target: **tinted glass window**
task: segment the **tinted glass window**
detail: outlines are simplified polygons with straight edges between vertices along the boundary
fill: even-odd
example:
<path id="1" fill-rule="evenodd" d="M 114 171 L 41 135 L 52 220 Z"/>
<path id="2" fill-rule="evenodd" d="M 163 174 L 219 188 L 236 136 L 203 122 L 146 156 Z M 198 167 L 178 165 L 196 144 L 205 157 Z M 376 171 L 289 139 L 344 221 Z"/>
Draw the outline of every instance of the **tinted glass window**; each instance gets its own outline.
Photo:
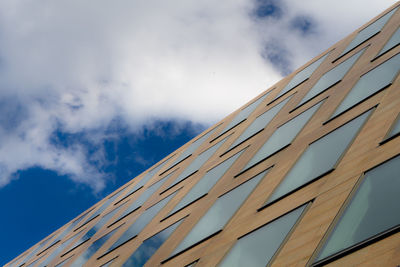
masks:
<path id="1" fill-rule="evenodd" d="M 397 29 L 397 30 L 392 36 L 379 53 L 378 56 L 379 56 L 385 53 L 396 46 L 400 43 L 400 28 Z"/>
<path id="2" fill-rule="evenodd" d="M 351 142 L 355 137 L 357 133 L 364 123 L 371 112 L 370 110 L 356 118 L 309 145 L 309 146 L 284 179 L 275 190 L 266 203 L 267 204 L 275 201 L 329 171 L 333 170 L 338 161 L 344 153 Z"/>
<path id="3" fill-rule="evenodd" d="M 388 134 L 386 138 L 387 139 L 391 138 L 398 135 L 400 132 L 400 114 L 399 114 L 394 124 Z"/>
<path id="4" fill-rule="evenodd" d="M 133 188 L 128 191 L 124 197 L 125 198 L 138 190 L 146 184 L 155 174 L 159 172 L 162 167 L 170 160 L 168 159 L 162 163 L 148 172 Z"/>
<path id="5" fill-rule="evenodd" d="M 343 55 L 350 51 L 376 34 L 380 32 L 386 23 L 397 9 L 398 8 L 396 8 L 391 11 L 374 22 L 359 32 L 351 42 L 342 53 L 341 55 Z"/>
<path id="6" fill-rule="evenodd" d="M 76 267 L 80 267 L 84 265 L 103 245 L 111 236 L 117 232 L 120 226 L 105 235 L 95 241 L 83 252 L 81 254 L 70 266 Z"/>
<path id="7" fill-rule="evenodd" d="M 400 156 L 397 157 L 365 173 L 365 177 L 351 200 L 345 209 L 341 217 L 326 242 L 316 260 L 321 260 L 362 242 L 400 224 L 400 214 L 398 206 L 399 202 L 400 181 L 399 177 L 400 171 Z"/>
<path id="8" fill-rule="evenodd" d="M 175 180 L 168 188 L 170 188 L 177 184 L 192 174 L 200 169 L 203 165 L 218 149 L 229 137 L 227 137 L 222 140 L 197 156 L 190 164 Z"/>
<path id="9" fill-rule="evenodd" d="M 205 134 L 201 137 L 196 140 L 186 148 L 186 150 L 182 152 L 176 160 L 170 165 L 173 166 L 177 164 L 184 159 L 188 157 L 194 153 L 200 145 L 202 145 L 204 141 L 210 137 L 215 131 L 215 130 L 220 127 L 218 126 L 216 127 Z"/>
<path id="10" fill-rule="evenodd" d="M 322 101 L 309 109 L 305 111 L 291 120 L 279 127 L 260 149 L 247 164 L 243 170 L 250 168 L 261 161 L 262 161 L 290 144 L 296 136 L 310 119 L 322 104 Z"/>
<path id="11" fill-rule="evenodd" d="M 240 267 L 245 266 L 258 267 L 263 267 L 267 265 L 281 245 L 284 240 L 304 210 L 307 205 L 303 205 L 287 214 L 250 233 L 239 239 L 220 264 L 219 267 Z"/>
<path id="12" fill-rule="evenodd" d="M 135 220 L 132 224 L 121 236 L 108 250 L 109 251 L 110 251 L 116 248 L 121 245 L 137 236 L 142 230 L 159 212 L 169 201 L 171 199 L 175 196 L 176 192 L 165 198 L 159 202 L 143 212 L 139 218 Z"/>
<path id="13" fill-rule="evenodd" d="M 139 247 L 122 266 L 126 267 L 139 267 L 144 265 L 153 255 L 169 237 L 181 223 L 184 220 L 180 220 L 167 228 L 146 240 L 142 243 Z"/>
<path id="14" fill-rule="evenodd" d="M 117 221 L 125 217 L 139 208 L 146 202 L 149 197 L 153 195 L 153 193 L 157 191 L 170 176 L 174 174 L 175 170 L 168 175 L 145 190 L 136 201 L 135 201 L 120 215 L 116 221 Z"/>
<path id="15" fill-rule="evenodd" d="M 341 81 L 346 74 L 365 50 L 363 49 L 332 69 L 324 74 L 318 81 L 310 90 L 298 105 L 298 106 L 302 105 L 328 89 L 332 86 Z"/>
<path id="16" fill-rule="evenodd" d="M 225 225 L 236 212 L 268 171 L 264 171 L 258 175 L 242 184 L 231 191 L 218 198 L 214 204 L 192 229 L 173 252 L 171 256 L 175 255 L 185 250 L 193 245 L 222 230 Z"/>
<path id="17" fill-rule="evenodd" d="M 258 99 L 240 111 L 235 117 L 219 135 L 221 135 L 228 131 L 234 127 L 239 124 L 246 119 L 260 104 L 269 94 L 272 91 L 269 91 Z"/>
<path id="18" fill-rule="evenodd" d="M 174 213 L 195 201 L 208 193 L 210 189 L 214 186 L 225 173 L 242 153 L 244 151 L 240 151 L 240 152 L 231 157 L 215 167 L 207 172 L 201 179 L 187 194 L 175 207 L 169 214 L 170 215 Z"/>
<path id="19" fill-rule="evenodd" d="M 335 117 L 344 112 L 353 106 L 359 103 L 370 96 L 384 88 L 392 83 L 396 76 L 400 68 L 400 54 L 398 54 L 391 58 L 370 71 L 362 76 L 335 111 L 331 117 L 331 118 Z"/>
<path id="20" fill-rule="evenodd" d="M 283 89 L 275 98 L 276 99 L 283 95 L 309 78 L 315 70 L 324 60 L 327 56 L 329 54 L 326 54 L 316 61 L 301 71 L 296 74 L 292 79 Z"/>
<path id="21" fill-rule="evenodd" d="M 275 116 L 281 109 L 291 98 L 291 96 L 289 97 L 273 107 L 256 118 L 246 129 L 235 141 L 230 147 L 229 149 L 231 149 L 240 144 L 260 131 L 266 127 L 267 125 Z"/>

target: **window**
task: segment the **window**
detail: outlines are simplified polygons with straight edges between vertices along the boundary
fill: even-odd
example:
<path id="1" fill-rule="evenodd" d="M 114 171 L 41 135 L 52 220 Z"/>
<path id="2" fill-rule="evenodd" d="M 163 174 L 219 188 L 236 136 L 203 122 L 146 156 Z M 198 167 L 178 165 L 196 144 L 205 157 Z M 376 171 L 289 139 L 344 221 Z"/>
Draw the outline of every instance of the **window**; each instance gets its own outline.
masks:
<path id="1" fill-rule="evenodd" d="M 219 197 L 214 204 L 192 229 L 178 246 L 172 253 L 170 257 L 171 258 L 189 249 L 198 243 L 203 241 L 220 232 L 244 202 L 263 177 L 267 174 L 268 170 L 266 170 L 253 178 L 243 183 L 239 186 Z"/>
<path id="2" fill-rule="evenodd" d="M 330 119 L 331 120 L 356 105 L 387 87 L 391 85 L 398 73 L 400 68 L 400 54 L 398 54 L 376 67 L 362 76 L 356 84 L 347 95 L 332 115 Z"/>
<path id="3" fill-rule="evenodd" d="M 282 245 L 282 244 L 289 234 L 300 217 L 307 205 L 304 205 L 257 229 L 238 239 L 238 240 L 219 265 L 219 267 L 238 267 L 247 266 L 256 267 L 258 266 L 263 267 L 267 265 Z"/>
<path id="4" fill-rule="evenodd" d="M 55 267 L 61 267 L 68 263 L 69 261 L 74 255 L 72 255 L 70 256 L 56 265 Z"/>
<path id="5" fill-rule="evenodd" d="M 185 179 L 199 170 L 202 166 L 218 149 L 229 137 L 230 136 L 228 136 L 197 156 L 191 163 L 175 180 L 167 189 L 171 188 L 180 182 Z"/>
<path id="6" fill-rule="evenodd" d="M 247 118 L 260 104 L 270 93 L 272 91 L 269 91 L 258 99 L 246 107 L 241 110 L 235 117 L 219 135 L 220 136 L 222 135 L 242 122 L 247 119 Z"/>
<path id="7" fill-rule="evenodd" d="M 120 226 L 118 226 L 118 227 L 101 237 L 95 241 L 83 252 L 81 254 L 70 266 L 73 267 L 80 267 L 84 265 L 104 244 L 111 236 L 117 232 Z"/>
<path id="8" fill-rule="evenodd" d="M 308 92 L 298 105 L 298 107 L 306 103 L 317 96 L 321 94 L 336 84 L 341 81 L 346 74 L 355 63 L 365 50 L 365 48 L 360 51 L 349 58 L 324 74 L 312 88 Z"/>
<path id="9" fill-rule="evenodd" d="M 187 147 L 185 151 L 183 151 L 177 159 L 172 163 L 170 168 L 169 169 L 176 165 L 191 155 L 196 151 L 199 146 L 203 144 L 205 140 L 209 138 L 215 131 L 220 126 L 217 126 L 211 130 L 196 140 Z"/>
<path id="10" fill-rule="evenodd" d="M 207 172 L 195 186 L 191 188 L 191 189 L 179 203 L 175 207 L 168 215 L 167 217 L 170 216 L 185 207 L 189 205 L 195 201 L 206 195 L 209 191 L 219 180 L 226 172 L 232 165 L 236 160 L 242 154 L 243 150 L 233 156 L 229 158 Z"/>
<path id="11" fill-rule="evenodd" d="M 343 252 L 355 249 L 360 245 L 368 241 L 377 240 L 383 233 L 400 228 L 400 214 L 398 210 L 400 183 L 399 175 L 400 171 L 400 155 L 386 162 L 365 173 L 362 181 L 351 200 L 347 205 L 344 210 L 318 255 L 316 259 L 318 264 L 336 259 Z"/>
<path id="12" fill-rule="evenodd" d="M 396 11 L 398 9 L 396 8 L 395 8 L 365 28 L 359 32 L 351 42 L 342 53 L 340 56 L 342 56 L 352 50 L 356 47 L 374 36 L 380 32 L 386 23 Z"/>
<path id="13" fill-rule="evenodd" d="M 118 256 L 117 256 L 112 259 L 108 261 L 104 264 L 99 267 L 110 267 L 112 263 L 113 263 L 116 258 L 118 258 Z"/>
<path id="14" fill-rule="evenodd" d="M 399 136 L 400 132 L 400 114 L 399 114 L 396 119 L 394 123 L 390 129 L 387 135 L 382 143 L 386 142 L 398 136 Z"/>
<path id="15" fill-rule="evenodd" d="M 112 211 L 105 215 L 88 231 L 81 237 L 80 237 L 78 241 L 77 240 L 73 246 L 73 247 L 77 247 L 89 240 L 89 239 L 95 235 L 97 231 L 101 229 L 119 210 L 121 207 L 125 205 L 125 203 L 116 208 Z"/>
<path id="16" fill-rule="evenodd" d="M 139 218 L 136 219 L 132 224 L 120 237 L 112 246 L 108 249 L 106 254 L 118 247 L 124 244 L 137 236 L 142 230 L 161 210 L 170 200 L 171 199 L 175 196 L 176 192 L 175 192 L 162 200 L 156 204 L 144 211 Z"/>
<path id="17" fill-rule="evenodd" d="M 377 57 L 378 57 L 387 52 L 398 45 L 400 42 L 400 29 L 399 27 L 386 44 L 378 54 Z"/>
<path id="18" fill-rule="evenodd" d="M 115 220 L 118 221 L 132 213 L 142 206 L 154 192 L 158 190 L 163 184 L 169 178 L 174 174 L 175 170 L 169 174 L 159 181 L 152 185 L 145 191 L 140 195 L 138 199 L 136 199 L 119 217 Z"/>
<path id="19" fill-rule="evenodd" d="M 33 258 L 48 242 L 55 235 L 51 235 L 50 237 L 43 241 L 34 249 L 33 249 L 31 253 L 27 255 L 25 259 L 23 261 L 19 262 L 18 266 L 22 266 L 23 265 Z"/>
<path id="20" fill-rule="evenodd" d="M 309 78 L 312 74 L 319 66 L 325 59 L 328 55 L 329 53 L 326 54 L 319 59 L 308 66 L 301 71 L 296 74 L 292 79 L 283 89 L 275 98 L 273 101 L 274 101 L 291 90 L 305 81 L 309 79 Z"/>
<path id="21" fill-rule="evenodd" d="M 262 114 L 255 119 L 246 129 L 233 143 L 228 150 L 228 151 L 233 149 L 235 147 L 242 143 L 256 134 L 265 128 L 267 125 L 290 99 L 291 99 L 291 96 L 290 96 L 278 104 Z"/>
<path id="22" fill-rule="evenodd" d="M 128 259 L 122 266 L 127 267 L 137 267 L 144 266 L 145 264 L 164 243 L 169 237 L 176 229 L 181 223 L 184 220 L 182 219 L 177 222 L 171 225 L 165 229 L 153 236 L 144 241 Z"/>
<path id="23" fill-rule="evenodd" d="M 266 142 L 251 159 L 244 168 L 242 172 L 250 168 L 264 160 L 288 146 L 294 139 L 307 123 L 322 104 L 320 101 L 319 103 L 310 108 L 289 121 L 279 127 Z"/>
<path id="24" fill-rule="evenodd" d="M 334 169 L 341 157 L 342 157 L 356 135 L 361 128 L 371 112 L 370 110 L 331 132 L 323 137 L 312 143 L 309 146 L 303 154 L 269 198 L 266 203 L 265 206 L 277 201 L 293 191 L 297 190 Z"/>
<path id="25" fill-rule="evenodd" d="M 58 247 L 49 255 L 47 257 L 39 266 L 48 266 L 50 262 L 54 259 L 67 247 L 83 232 L 83 230 L 69 238 L 64 242 L 58 245 Z"/>
<path id="26" fill-rule="evenodd" d="M 167 159 L 156 167 L 149 171 L 131 190 L 130 189 L 127 193 L 122 199 L 124 199 L 128 197 L 130 195 L 134 193 L 145 185 L 155 174 L 159 172 L 162 167 L 170 160 L 168 159 Z"/>

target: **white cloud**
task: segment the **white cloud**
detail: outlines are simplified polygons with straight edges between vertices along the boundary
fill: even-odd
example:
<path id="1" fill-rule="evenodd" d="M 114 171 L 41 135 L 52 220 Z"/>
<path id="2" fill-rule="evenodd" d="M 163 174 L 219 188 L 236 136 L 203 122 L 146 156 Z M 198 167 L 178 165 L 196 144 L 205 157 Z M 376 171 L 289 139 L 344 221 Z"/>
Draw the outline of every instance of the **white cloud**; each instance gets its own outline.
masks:
<path id="1" fill-rule="evenodd" d="M 255 19 L 250 16 L 255 3 L 247 0 L 237 0 L 218 2 L 208 0 L 202 1 L 119 1 L 91 0 L 87 1 L 67 0 L 54 1 L 46 0 L 3 0 L 0 5 L 0 101 L 3 105 L 0 121 L 0 186 L 9 183 L 13 173 L 35 165 L 69 175 L 76 181 L 86 183 L 99 191 L 104 185 L 105 177 L 89 157 L 83 146 L 60 147 L 53 144 L 50 139 L 57 128 L 70 133 L 90 131 L 97 131 L 96 136 L 90 136 L 92 142 L 96 143 L 104 137 L 103 131 L 115 117 L 121 118 L 134 131 L 153 119 L 181 119 L 210 124 L 220 119 L 278 81 L 281 77 L 275 67 L 262 56 L 268 43 L 275 42 L 287 50 L 290 68 L 296 68 L 346 35 L 396 1 L 366 1 L 359 0 L 337 1 L 284 1 L 284 13 L 281 19 Z M 296 16 L 309 16 L 315 24 L 315 33 L 305 36 L 291 28 L 290 24 Z M 95 160 L 101 165 L 102 158 L 100 150 Z"/>

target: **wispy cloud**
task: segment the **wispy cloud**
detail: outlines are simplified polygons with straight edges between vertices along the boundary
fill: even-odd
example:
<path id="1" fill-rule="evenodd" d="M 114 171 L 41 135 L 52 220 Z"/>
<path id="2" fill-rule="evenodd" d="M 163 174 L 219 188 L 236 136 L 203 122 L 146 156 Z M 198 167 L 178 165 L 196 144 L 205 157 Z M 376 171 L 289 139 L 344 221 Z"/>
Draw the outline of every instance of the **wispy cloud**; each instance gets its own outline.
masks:
<path id="1" fill-rule="evenodd" d="M 372 2 L 366 6 L 362 0 L 338 1 L 228 1 L 221 3 L 213 1 L 93 1 L 3 0 L 0 4 L 0 185 L 7 185 L 18 170 L 37 166 L 69 175 L 76 181 L 88 184 L 99 191 L 107 178 L 101 167 L 105 159 L 101 150 L 88 151 L 88 147 L 95 146 L 109 135 L 109 127 L 117 118 L 131 131 L 139 131 L 143 125 L 159 120 L 188 120 L 209 124 L 218 120 L 279 80 L 282 74 L 286 74 L 322 51 L 394 2 L 389 0 Z M 82 141 L 66 146 L 55 143 L 54 136 L 60 134 L 82 134 Z"/>

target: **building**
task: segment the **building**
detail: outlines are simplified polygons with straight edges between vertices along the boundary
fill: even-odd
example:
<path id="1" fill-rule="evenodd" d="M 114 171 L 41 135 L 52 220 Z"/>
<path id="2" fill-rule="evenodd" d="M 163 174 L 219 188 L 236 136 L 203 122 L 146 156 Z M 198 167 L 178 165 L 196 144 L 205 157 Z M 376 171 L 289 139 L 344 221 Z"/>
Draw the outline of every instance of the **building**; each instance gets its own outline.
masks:
<path id="1" fill-rule="evenodd" d="M 398 266 L 400 262 L 400 212 L 399 205 L 400 185 L 400 81 L 398 74 L 400 68 L 400 11 L 397 3 L 350 35 L 239 109 L 79 216 L 5 266 L 87 266 L 228 266 L 354 266 L 358 265 L 385 266 Z"/>

